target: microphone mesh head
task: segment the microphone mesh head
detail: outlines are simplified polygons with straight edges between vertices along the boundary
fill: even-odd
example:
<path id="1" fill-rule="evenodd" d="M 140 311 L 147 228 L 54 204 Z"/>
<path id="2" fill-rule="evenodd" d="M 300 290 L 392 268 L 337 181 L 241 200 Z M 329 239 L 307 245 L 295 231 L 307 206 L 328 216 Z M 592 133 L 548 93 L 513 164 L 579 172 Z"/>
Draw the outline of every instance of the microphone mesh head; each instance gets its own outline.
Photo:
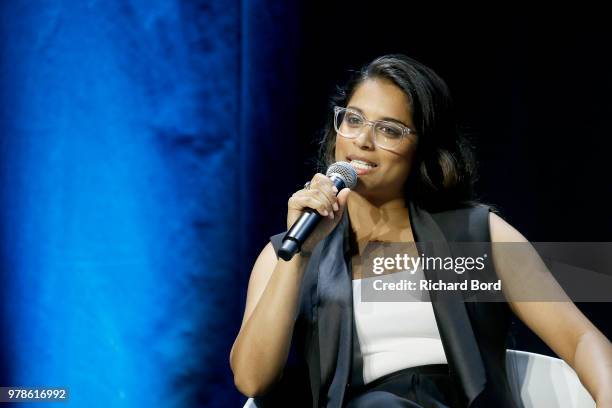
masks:
<path id="1" fill-rule="evenodd" d="M 357 174 L 353 167 L 347 162 L 339 161 L 329 166 L 327 170 L 326 174 L 329 178 L 333 173 L 344 181 L 345 187 L 352 189 L 356 186 L 357 182 Z"/>

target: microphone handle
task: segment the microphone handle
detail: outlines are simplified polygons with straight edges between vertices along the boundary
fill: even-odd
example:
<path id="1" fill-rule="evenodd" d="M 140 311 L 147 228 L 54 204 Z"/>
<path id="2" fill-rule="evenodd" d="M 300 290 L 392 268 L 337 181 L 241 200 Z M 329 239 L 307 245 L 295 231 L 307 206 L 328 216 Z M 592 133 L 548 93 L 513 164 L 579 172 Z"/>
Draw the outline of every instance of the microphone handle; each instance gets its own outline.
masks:
<path id="1" fill-rule="evenodd" d="M 301 250 L 301 246 L 307 239 L 318 224 L 322 217 L 317 211 L 307 208 L 297 221 L 293 224 L 284 237 L 281 247 L 278 251 L 278 256 L 285 261 L 291 260 L 295 254 Z M 335 174 L 329 176 L 333 183 L 340 192 L 345 186 L 344 181 Z"/>

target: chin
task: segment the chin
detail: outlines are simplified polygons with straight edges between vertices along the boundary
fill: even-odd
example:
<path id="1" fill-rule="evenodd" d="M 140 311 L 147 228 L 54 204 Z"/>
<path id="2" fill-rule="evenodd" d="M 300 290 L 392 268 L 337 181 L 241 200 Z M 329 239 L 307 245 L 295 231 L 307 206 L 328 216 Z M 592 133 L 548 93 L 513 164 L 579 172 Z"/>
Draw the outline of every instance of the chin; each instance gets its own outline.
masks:
<path id="1" fill-rule="evenodd" d="M 354 191 L 365 197 L 370 197 L 378 195 L 376 194 L 378 190 L 372 186 L 369 186 L 365 184 L 360 180 L 355 188 Z"/>

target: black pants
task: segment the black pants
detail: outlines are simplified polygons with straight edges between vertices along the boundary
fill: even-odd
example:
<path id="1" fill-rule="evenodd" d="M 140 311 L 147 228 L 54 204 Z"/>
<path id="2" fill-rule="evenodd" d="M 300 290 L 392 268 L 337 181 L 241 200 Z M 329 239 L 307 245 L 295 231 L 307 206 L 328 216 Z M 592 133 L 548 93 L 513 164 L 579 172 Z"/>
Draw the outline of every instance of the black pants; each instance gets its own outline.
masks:
<path id="1" fill-rule="evenodd" d="M 377 407 L 394 408 L 454 408 L 460 406 L 458 390 L 454 387 L 448 372 L 448 366 L 444 364 L 436 364 L 409 368 L 388 374 L 362 386 L 351 389 L 346 397 L 346 408 L 373 408 Z"/>

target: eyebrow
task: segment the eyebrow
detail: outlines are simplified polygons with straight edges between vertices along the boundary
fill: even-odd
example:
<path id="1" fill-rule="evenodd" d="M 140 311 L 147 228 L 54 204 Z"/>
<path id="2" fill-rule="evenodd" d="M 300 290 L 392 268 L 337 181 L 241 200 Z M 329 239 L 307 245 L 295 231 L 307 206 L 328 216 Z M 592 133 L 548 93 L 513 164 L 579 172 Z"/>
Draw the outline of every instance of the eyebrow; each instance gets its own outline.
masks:
<path id="1" fill-rule="evenodd" d="M 384 117 L 379 120 L 389 121 L 397 123 L 402 125 L 408 128 L 409 129 L 413 130 L 413 128 L 412 127 L 397 119 L 389 117 Z M 364 115 L 365 115 L 363 111 L 360 109 L 354 106 L 350 106 L 350 105 L 346 107 L 357 111 Z"/>

